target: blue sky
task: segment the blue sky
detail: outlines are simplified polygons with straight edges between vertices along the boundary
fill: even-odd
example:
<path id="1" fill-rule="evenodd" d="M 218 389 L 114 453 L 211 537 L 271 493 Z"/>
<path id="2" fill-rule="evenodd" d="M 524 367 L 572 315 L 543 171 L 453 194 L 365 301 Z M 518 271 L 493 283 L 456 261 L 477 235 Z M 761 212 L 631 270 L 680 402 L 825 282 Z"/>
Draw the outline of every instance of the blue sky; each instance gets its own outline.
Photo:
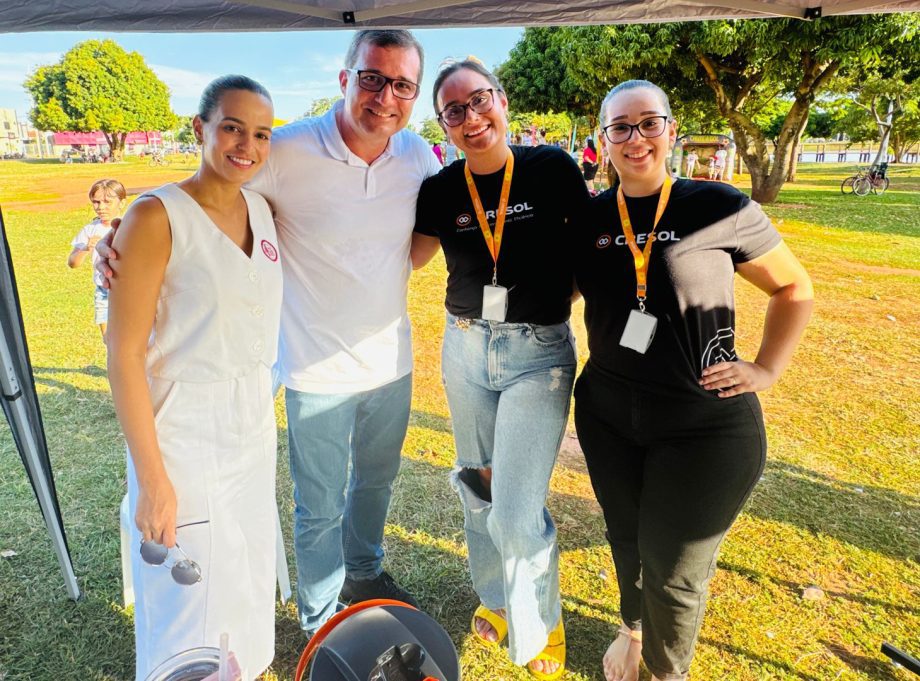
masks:
<path id="1" fill-rule="evenodd" d="M 128 51 L 137 51 L 171 90 L 173 111 L 180 114 L 193 114 L 202 88 L 214 77 L 228 73 L 241 73 L 257 79 L 272 92 L 277 118 L 288 119 L 302 115 L 314 99 L 339 94 L 337 76 L 353 32 L 347 31 L 315 32 L 168 34 L 106 34 L 77 32 L 55 33 L 0 34 L 0 108 L 14 108 L 21 119 L 27 114 L 32 102 L 22 87 L 23 80 L 36 66 L 56 62 L 64 52 L 80 41 L 95 38 L 112 38 Z M 414 31 L 425 49 L 426 66 L 421 95 L 415 106 L 413 122 L 433 115 L 430 94 L 438 64 L 446 57 L 463 57 L 473 53 L 490 68 L 506 60 L 509 51 L 522 34 L 523 29 L 485 28 L 481 29 L 434 29 Z"/>

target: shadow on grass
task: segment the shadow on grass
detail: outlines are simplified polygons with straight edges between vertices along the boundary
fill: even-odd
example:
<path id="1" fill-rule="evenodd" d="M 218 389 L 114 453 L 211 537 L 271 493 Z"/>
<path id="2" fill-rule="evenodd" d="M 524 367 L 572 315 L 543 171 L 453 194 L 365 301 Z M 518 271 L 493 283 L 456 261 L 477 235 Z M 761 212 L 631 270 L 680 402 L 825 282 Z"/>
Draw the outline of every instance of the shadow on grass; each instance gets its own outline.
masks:
<path id="1" fill-rule="evenodd" d="M 81 374 L 93 377 L 106 377 L 107 373 L 105 369 L 101 367 L 93 365 L 88 365 L 79 368 L 53 367 L 49 367 L 33 366 L 33 374 Z M 45 383 L 40 377 L 36 376 L 36 383 L 40 382 Z M 59 386 L 62 384 L 56 384 Z"/>
<path id="2" fill-rule="evenodd" d="M 436 432 L 452 434 L 451 420 L 447 417 L 429 412 L 413 409 L 410 414 L 409 427 L 426 428 Z"/>
<path id="3" fill-rule="evenodd" d="M 850 668 L 864 672 L 871 678 L 880 681 L 896 681 L 899 677 L 892 673 L 892 667 L 890 663 L 883 660 L 855 654 L 837 643 L 821 640 L 820 642 L 825 648 L 827 653 L 838 659 Z"/>
<path id="4" fill-rule="evenodd" d="M 22 596 L 14 606 L 18 612 L 8 613 L 0 606 L 5 622 L 16 621 L 16 643 L 5 650 L 3 656 L 3 678 L 9 681 L 34 681 L 40 679 L 132 679 L 134 675 L 134 647 L 133 624 L 130 617 L 112 605 L 110 594 L 86 588 L 84 598 L 74 604 L 62 594 L 53 594 L 43 590 Z"/>
<path id="5" fill-rule="evenodd" d="M 719 569 L 732 572 L 744 577 L 749 580 L 758 583 L 768 581 L 780 587 L 792 595 L 799 597 L 803 589 L 810 585 L 796 583 L 754 570 L 745 566 L 733 564 L 720 559 L 717 564 Z M 909 615 L 920 615 L 920 607 L 896 604 L 872 597 L 859 595 L 822 587 L 826 596 L 832 599 L 841 599 L 867 606 L 880 607 L 888 611 L 897 612 Z"/>
<path id="6" fill-rule="evenodd" d="M 744 510 L 746 514 L 767 520 L 789 524 L 819 535 L 825 535 L 865 550 L 881 553 L 900 560 L 920 560 L 920 538 L 909 531 L 920 515 L 920 499 L 881 487 L 845 483 L 815 471 L 783 462 L 769 461 L 764 476 Z M 405 494 L 395 498 L 391 511 L 392 521 L 404 526 L 422 529 L 433 536 L 454 540 L 463 529 L 459 502 L 447 482 L 448 471 L 444 466 L 405 458 L 403 464 Z M 603 534 L 603 519 L 593 498 L 552 492 L 547 503 L 558 525 L 560 548 L 567 550 L 606 545 Z M 414 411 L 413 418 L 433 419 L 435 425 L 449 429 L 449 419 Z M 456 508 L 455 518 L 448 526 L 444 525 L 444 508 Z M 409 498 L 418 494 L 427 501 L 420 505 Z"/>
<path id="7" fill-rule="evenodd" d="M 767 213 L 772 217 L 812 223 L 826 227 L 849 231 L 907 236 L 920 236 L 915 215 L 920 205 L 917 192 L 902 191 L 893 183 L 890 190 L 881 196 L 871 195 L 863 197 L 842 194 L 838 191 L 798 188 L 792 185 L 784 189 L 776 202 L 765 206 Z"/>
<path id="8" fill-rule="evenodd" d="M 791 524 L 816 534 L 826 535 L 866 550 L 878 552 L 900 560 L 920 560 L 920 538 L 906 529 L 916 522 L 913 518 L 920 516 L 920 499 L 884 488 L 869 485 L 857 486 L 796 465 L 771 460 L 767 465 L 765 475 L 745 509 L 745 513 L 767 520 Z"/>

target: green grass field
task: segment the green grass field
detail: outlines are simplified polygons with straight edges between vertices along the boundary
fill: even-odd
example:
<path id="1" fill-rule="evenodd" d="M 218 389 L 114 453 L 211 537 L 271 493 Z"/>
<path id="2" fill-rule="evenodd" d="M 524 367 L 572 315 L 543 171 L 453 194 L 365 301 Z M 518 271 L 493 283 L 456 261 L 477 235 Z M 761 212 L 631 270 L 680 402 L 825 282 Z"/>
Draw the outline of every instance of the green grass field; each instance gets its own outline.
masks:
<path id="1" fill-rule="evenodd" d="M 770 439 L 769 462 L 763 480 L 724 545 L 692 674 L 695 680 L 909 680 L 913 675 L 893 667 L 878 651 L 883 640 L 920 655 L 920 226 L 920 168 L 894 168 L 889 192 L 882 197 L 841 196 L 838 184 L 853 168 L 839 165 L 802 165 L 797 184 L 787 186 L 769 212 L 816 282 L 815 314 L 793 366 L 775 388 L 762 395 Z M 94 179 L 113 175 L 135 190 L 181 177 L 192 168 L 151 169 L 136 159 L 113 167 L 0 161 L 0 201 L 16 269 L 27 333 L 66 528 L 84 600 L 69 602 L 36 501 L 6 426 L 0 427 L 0 548 L 17 554 L 0 560 L 0 681 L 132 679 L 132 615 L 121 607 L 118 506 L 124 491 L 124 447 L 108 391 L 104 350 L 93 322 L 89 264 L 74 272 L 65 266 L 71 238 L 92 216 L 84 194 Z M 529 675 L 509 663 L 505 655 L 480 648 L 467 632 L 475 600 L 466 569 L 460 505 L 446 483 L 454 452 L 439 366 L 445 268 L 441 258 L 413 277 L 410 294 L 416 356 L 413 413 L 387 531 L 388 568 L 450 632 L 461 654 L 465 680 L 528 680 Z M 601 519 L 573 437 L 568 437 L 553 479 L 549 504 L 559 527 L 564 615 L 567 624 L 570 680 L 602 680 L 600 660 L 615 626 L 617 593 Z M 277 658 L 266 678 L 290 680 L 305 641 L 297 626 L 293 604 L 278 609 Z M 765 302 L 763 294 L 738 282 L 739 351 L 750 358 L 756 350 Z M 278 495 L 291 564 L 291 488 L 287 465 L 284 406 L 278 401 Z M 801 590 L 812 584 L 824 590 L 824 600 L 803 600 Z M 579 305 L 573 317 L 584 362 L 584 332 Z"/>

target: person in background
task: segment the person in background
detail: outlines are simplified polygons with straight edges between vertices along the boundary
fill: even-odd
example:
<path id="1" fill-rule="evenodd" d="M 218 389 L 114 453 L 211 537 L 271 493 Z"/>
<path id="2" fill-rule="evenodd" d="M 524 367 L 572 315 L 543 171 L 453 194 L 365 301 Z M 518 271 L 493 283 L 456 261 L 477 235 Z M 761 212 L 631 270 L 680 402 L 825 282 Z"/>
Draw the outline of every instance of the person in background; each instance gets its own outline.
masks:
<path id="1" fill-rule="evenodd" d="M 592 138 L 588 137 L 585 141 L 585 146 L 582 153 L 582 164 L 583 176 L 589 191 L 593 193 L 595 189 L 594 181 L 598 170 L 598 161 L 595 144 Z"/>
<path id="2" fill-rule="evenodd" d="M 648 81 L 628 81 L 612 88 L 599 111 L 607 152 L 619 176 L 619 184 L 592 200 L 583 228 L 576 231 L 576 280 L 584 299 L 590 357 L 575 386 L 575 423 L 594 491 L 603 511 L 620 593 L 621 625 L 602 662 L 606 681 L 637 681 L 641 657 L 656 681 L 687 679 L 721 542 L 760 478 L 767 452 L 764 425 L 757 393 L 775 384 L 788 364 L 811 313 L 813 294 L 810 278 L 759 206 L 730 185 L 671 178 L 667 166 L 676 132 L 667 95 Z M 736 273 L 769 296 L 760 347 L 752 362 L 739 358 L 735 348 L 734 281 Z"/>
<path id="3" fill-rule="evenodd" d="M 203 150 L 201 165 L 191 178 L 147 192 L 134 203 L 115 232 L 113 246 L 118 253 L 111 282 L 108 369 L 115 409 L 128 445 L 128 501 L 134 519 L 132 565 L 135 594 L 136 681 L 142 681 L 164 660 L 190 648 L 218 645 L 225 631 L 246 680 L 255 678 L 270 665 L 274 655 L 274 609 L 276 550 L 276 435 L 271 372 L 276 356 L 282 290 L 281 265 L 271 210 L 265 199 L 241 186 L 258 172 L 269 157 L 273 108 L 268 91 L 246 76 L 231 75 L 216 79 L 206 87 L 192 125 Z"/>
<path id="4" fill-rule="evenodd" d="M 439 164 L 443 166 L 444 162 L 443 154 L 441 144 L 437 142 L 432 144 L 432 150 L 437 159 Z"/>
<path id="5" fill-rule="evenodd" d="M 721 144 L 714 155 L 715 161 L 715 175 L 714 180 L 723 181 L 724 177 L 725 167 L 727 163 L 727 151 L 724 144 Z"/>
<path id="6" fill-rule="evenodd" d="M 70 268 L 78 268 L 84 261 L 87 254 L 91 254 L 91 261 L 93 265 L 94 299 L 94 321 L 99 327 L 103 343 L 106 343 L 108 316 L 108 289 L 104 287 L 104 276 L 96 270 L 95 263 L 100 257 L 94 248 L 101 238 L 110 231 L 112 220 L 119 217 L 124 209 L 127 195 L 125 188 L 119 181 L 112 179 L 102 179 L 94 183 L 89 190 L 89 198 L 96 216 L 94 220 L 83 227 L 71 241 L 72 250 L 68 257 L 67 263 Z"/>
<path id="7" fill-rule="evenodd" d="M 437 76 L 434 87 L 434 107 L 446 135 L 464 152 L 466 160 L 448 166 L 421 186 L 412 249 L 413 267 L 422 267 L 443 247 L 448 271 L 442 373 L 450 410 L 458 461 L 450 479 L 463 503 L 471 578 L 481 603 L 472 617 L 471 631 L 484 645 L 499 646 L 508 637 L 510 658 L 539 679 L 556 679 L 565 671 L 566 649 L 559 591 L 557 530 L 545 505 L 549 481 L 566 425 L 576 358 L 569 322 L 574 281 L 569 247 L 574 237 L 574 222 L 587 204 L 587 190 L 575 161 L 558 146 L 511 147 L 506 143 L 507 101 L 499 81 L 476 60 L 449 63 Z"/>
<path id="8" fill-rule="evenodd" d="M 696 149 L 691 148 L 686 158 L 686 174 L 687 178 L 692 179 L 693 177 L 695 168 L 699 157 L 695 150 Z"/>

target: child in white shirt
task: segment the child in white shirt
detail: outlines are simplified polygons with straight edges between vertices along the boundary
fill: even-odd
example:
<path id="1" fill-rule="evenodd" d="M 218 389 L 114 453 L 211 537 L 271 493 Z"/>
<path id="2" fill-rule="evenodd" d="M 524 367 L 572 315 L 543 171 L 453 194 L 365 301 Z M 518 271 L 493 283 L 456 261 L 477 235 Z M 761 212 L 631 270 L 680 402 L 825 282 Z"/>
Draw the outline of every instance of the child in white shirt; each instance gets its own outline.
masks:
<path id="1" fill-rule="evenodd" d="M 72 268 L 80 267 L 89 252 L 93 266 L 93 280 L 95 285 L 94 302 L 95 309 L 94 320 L 100 329 L 103 341 L 105 343 L 108 313 L 108 289 L 103 287 L 103 276 L 94 267 L 99 256 L 95 250 L 95 245 L 111 228 L 111 221 L 120 216 L 125 206 L 126 190 L 119 181 L 111 179 L 103 179 L 94 183 L 89 191 L 89 197 L 97 218 L 81 229 L 71 242 L 73 248 L 68 258 L 68 266 Z"/>

